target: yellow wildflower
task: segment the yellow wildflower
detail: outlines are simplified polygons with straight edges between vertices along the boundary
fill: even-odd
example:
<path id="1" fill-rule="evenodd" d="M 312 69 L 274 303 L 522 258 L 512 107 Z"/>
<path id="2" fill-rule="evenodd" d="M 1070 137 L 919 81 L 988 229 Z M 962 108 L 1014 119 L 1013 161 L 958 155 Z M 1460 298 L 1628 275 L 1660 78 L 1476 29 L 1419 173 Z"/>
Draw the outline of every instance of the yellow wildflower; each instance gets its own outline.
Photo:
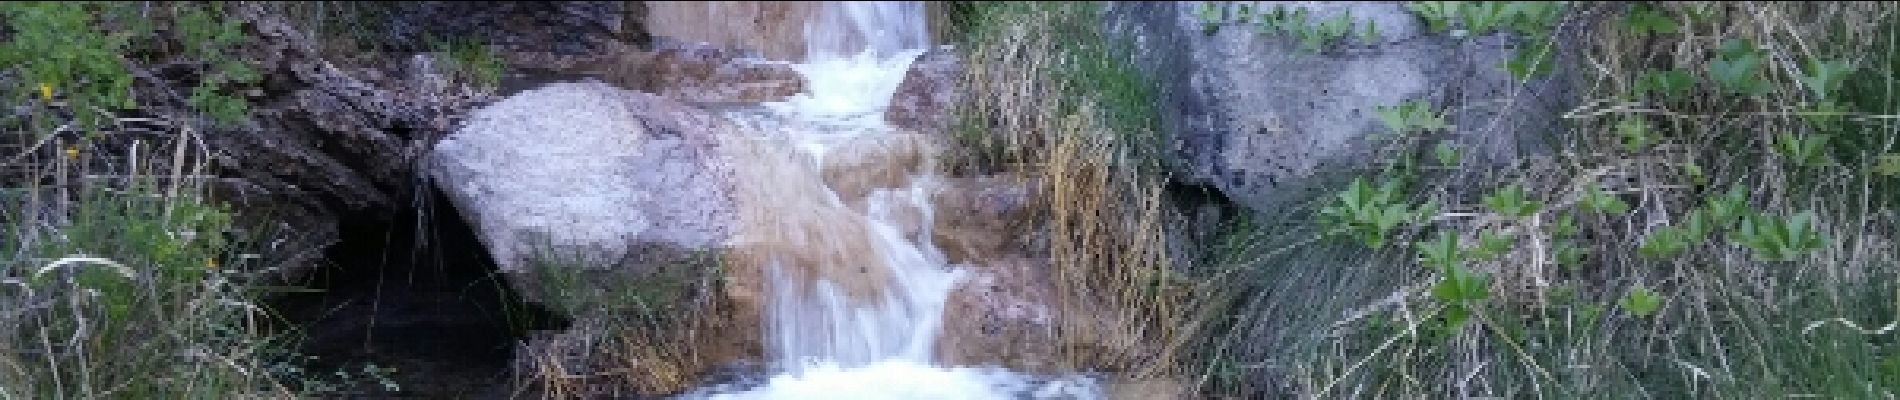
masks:
<path id="1" fill-rule="evenodd" d="M 79 149 L 75 146 L 68 146 L 65 150 L 65 155 L 70 159 L 76 160 L 79 155 Z"/>
<path id="2" fill-rule="evenodd" d="M 214 259 L 208 259 L 206 262 L 206 269 L 215 271 L 219 269 L 218 262 Z"/>
<path id="3" fill-rule="evenodd" d="M 42 98 L 49 101 L 52 100 L 53 95 L 52 86 L 48 83 L 41 83 L 39 86 L 39 92 Z"/>

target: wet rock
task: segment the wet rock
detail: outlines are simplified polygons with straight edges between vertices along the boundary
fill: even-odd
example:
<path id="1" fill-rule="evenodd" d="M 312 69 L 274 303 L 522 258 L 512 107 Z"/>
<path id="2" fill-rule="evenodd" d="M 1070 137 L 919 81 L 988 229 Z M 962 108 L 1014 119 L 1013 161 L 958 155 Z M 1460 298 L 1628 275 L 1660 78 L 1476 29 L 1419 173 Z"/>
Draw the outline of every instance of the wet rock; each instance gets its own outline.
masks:
<path id="1" fill-rule="evenodd" d="M 1024 239 L 1033 236 L 1028 233 L 1031 223 L 1030 206 L 1029 202 L 1034 189 L 1034 183 L 1015 177 L 1001 175 L 961 178 L 948 178 L 931 188 L 931 201 L 937 210 L 932 229 L 933 241 L 951 263 L 978 263 L 1005 255 L 1022 253 L 1029 244 Z"/>
<path id="2" fill-rule="evenodd" d="M 1058 316 L 1053 289 L 1047 276 L 1048 262 L 1027 258 L 1004 258 L 964 265 L 971 273 L 951 294 L 944 312 L 943 332 L 938 341 L 940 358 L 951 365 L 1004 365 L 1028 371 L 1049 371 L 1059 366 L 1057 361 L 1059 345 L 1053 333 Z"/>
<path id="3" fill-rule="evenodd" d="M 621 90 L 597 81 L 553 84 L 515 95 L 474 112 L 464 127 L 435 144 L 430 167 L 438 185 L 473 225 L 502 270 L 530 299 L 551 300 L 544 290 L 586 290 L 548 286 L 535 280 L 570 270 L 591 271 L 577 280 L 582 286 L 631 285 L 645 277 L 681 268 L 689 270 L 709 265 L 707 255 L 722 250 L 731 235 L 734 216 L 731 163 L 720 153 L 718 137 L 733 128 L 723 120 L 694 108 L 650 94 Z"/>
<path id="4" fill-rule="evenodd" d="M 1111 4 L 1106 26 L 1131 40 L 1139 67 L 1159 84 L 1159 113 L 1182 177 L 1195 184 L 1211 184 L 1239 203 L 1261 212 L 1277 212 L 1352 174 L 1352 169 L 1368 167 L 1380 142 L 1373 134 L 1388 132 L 1376 115 L 1376 109 L 1410 100 L 1430 101 L 1433 110 L 1449 110 L 1446 120 L 1455 126 L 1441 138 L 1454 142 L 1475 165 L 1507 162 L 1522 156 L 1547 151 L 1546 135 L 1558 129 L 1559 117 L 1574 96 L 1565 86 L 1571 73 L 1558 68 L 1554 74 L 1519 84 L 1502 66 L 1512 57 L 1516 39 L 1497 34 L 1462 39 L 1430 31 L 1399 2 L 1261 2 L 1216 2 L 1233 16 L 1240 4 L 1250 4 L 1255 11 L 1283 7 L 1309 9 L 1314 22 L 1349 13 L 1356 33 L 1373 24 L 1379 36 L 1369 45 L 1357 36 L 1319 52 L 1301 50 L 1298 39 L 1283 33 L 1263 33 L 1249 24 L 1233 24 L 1205 35 L 1203 22 L 1195 13 L 1201 2 L 1132 2 Z"/>
<path id="5" fill-rule="evenodd" d="M 941 134 L 949 125 L 953 116 L 952 110 L 962 94 L 958 86 L 963 68 L 956 51 L 946 46 L 928 51 L 917 58 L 899 85 L 885 114 L 887 119 L 892 125 L 909 130 L 931 134 Z"/>
<path id="6" fill-rule="evenodd" d="M 663 49 L 623 59 L 620 70 L 611 73 L 610 77 L 625 87 L 657 94 L 680 101 L 696 103 L 750 103 L 778 101 L 801 92 L 804 88 L 804 79 L 786 63 L 746 57 L 736 51 L 704 47 L 682 47 Z"/>
<path id="7" fill-rule="evenodd" d="M 647 2 L 645 26 L 653 36 L 691 44 L 703 43 L 713 47 L 750 50 L 763 57 L 775 60 L 798 61 L 806 54 L 806 24 L 818 14 L 819 8 L 817 2 Z"/>

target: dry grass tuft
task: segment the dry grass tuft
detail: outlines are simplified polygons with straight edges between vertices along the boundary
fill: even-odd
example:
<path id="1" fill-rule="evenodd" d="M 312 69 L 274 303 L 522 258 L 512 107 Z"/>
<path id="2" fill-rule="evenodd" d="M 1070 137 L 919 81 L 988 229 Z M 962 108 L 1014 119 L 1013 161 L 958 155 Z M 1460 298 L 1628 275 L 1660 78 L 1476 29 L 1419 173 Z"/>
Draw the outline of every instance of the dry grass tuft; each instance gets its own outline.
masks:
<path id="1" fill-rule="evenodd" d="M 1148 144 L 1126 139 L 1153 136 L 1153 128 L 1117 123 L 1130 117 L 1112 115 L 1119 107 L 1104 107 L 1104 103 L 1147 102 L 1076 78 L 1082 75 L 1136 78 L 1124 70 L 1082 70 L 1092 68 L 1133 68 L 1110 58 L 1115 56 L 1094 26 L 1097 10 L 1091 5 L 1061 4 L 978 5 L 975 26 L 969 29 L 968 69 L 962 82 L 968 93 L 958 137 L 963 153 L 952 155 L 965 171 L 995 171 L 1038 183 L 1032 221 L 1037 221 L 1038 242 L 1051 260 L 1059 315 L 1053 336 L 1060 344 L 1060 366 L 1067 369 L 1113 371 L 1128 379 L 1176 376 L 1180 371 L 1174 357 L 1181 342 L 1186 285 L 1177 279 L 1164 228 L 1167 205 L 1162 194 L 1167 179 L 1142 163 Z M 1146 82 L 1113 82 L 1120 87 L 1138 87 Z"/>

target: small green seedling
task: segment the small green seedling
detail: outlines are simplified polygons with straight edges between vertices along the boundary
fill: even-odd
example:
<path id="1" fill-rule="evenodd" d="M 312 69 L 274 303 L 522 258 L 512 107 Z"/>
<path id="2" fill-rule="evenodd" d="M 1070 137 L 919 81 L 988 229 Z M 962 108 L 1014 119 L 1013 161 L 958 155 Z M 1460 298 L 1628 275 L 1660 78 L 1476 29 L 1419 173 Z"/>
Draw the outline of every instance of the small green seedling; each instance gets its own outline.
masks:
<path id="1" fill-rule="evenodd" d="M 1694 79 L 1689 73 L 1677 70 L 1665 70 L 1663 71 L 1646 71 L 1639 77 L 1634 86 L 1635 92 L 1658 96 L 1667 101 L 1677 101 L 1687 94 L 1694 84 Z"/>
<path id="2" fill-rule="evenodd" d="M 1473 272 L 1461 267 L 1454 267 L 1447 270 L 1439 283 L 1435 284 L 1431 291 L 1436 299 L 1449 303 L 1454 303 L 1483 300 L 1489 297 L 1489 278 L 1486 274 Z"/>
<path id="3" fill-rule="evenodd" d="M 1516 79 L 1521 81 L 1545 75 L 1551 72 L 1554 64 L 1551 57 L 1555 47 L 1555 43 L 1543 39 L 1533 40 L 1529 46 L 1518 49 L 1512 57 L 1505 62 L 1505 69 Z"/>
<path id="4" fill-rule="evenodd" d="M 1637 3 L 1626 13 L 1622 22 L 1625 29 L 1631 33 L 1637 35 L 1664 34 L 1673 34 L 1678 32 L 1678 23 L 1663 11 L 1645 3 Z"/>
<path id="5" fill-rule="evenodd" d="M 1452 268 L 1459 266 L 1463 261 L 1464 255 L 1461 250 L 1457 236 L 1448 232 L 1441 231 L 1436 239 L 1428 242 L 1420 242 L 1414 244 L 1420 253 L 1421 264 L 1439 271 L 1448 271 Z"/>
<path id="6" fill-rule="evenodd" d="M 1690 178 L 1692 184 L 1699 187 L 1707 185 L 1709 180 L 1708 176 L 1700 165 L 1692 162 L 1681 163 L 1682 173 Z"/>
<path id="7" fill-rule="evenodd" d="M 1406 8 L 1426 21 L 1428 28 L 1433 32 L 1443 33 L 1450 30 L 1453 19 L 1457 17 L 1465 2 L 1461 1 L 1412 1 L 1405 4 Z"/>
<path id="8" fill-rule="evenodd" d="M 1719 226 L 1726 227 L 1731 226 L 1752 212 L 1747 206 L 1748 192 L 1744 187 L 1737 185 L 1731 187 L 1721 195 L 1709 197 L 1704 206 L 1712 220 Z"/>
<path id="9" fill-rule="evenodd" d="M 1460 151 L 1448 141 L 1438 143 L 1434 149 L 1434 159 L 1442 166 L 1454 166 L 1458 164 L 1460 157 Z"/>
<path id="10" fill-rule="evenodd" d="M 1398 134 L 1404 134 L 1414 131 L 1433 131 L 1444 130 L 1449 128 L 1442 115 L 1431 110 L 1427 101 L 1420 99 L 1406 100 L 1395 106 L 1383 106 L 1375 108 L 1375 114 L 1387 128 Z"/>
<path id="11" fill-rule="evenodd" d="M 1506 11 L 1506 2 L 1475 1 L 1463 4 L 1465 6 L 1459 9 L 1459 15 L 1470 35 L 1475 36 L 1484 34 L 1504 26 L 1509 22 L 1509 15 Z"/>
<path id="12" fill-rule="evenodd" d="M 1900 176 L 1900 153 L 1888 153 L 1877 156 L 1873 171 L 1880 175 L 1890 177 Z"/>
<path id="13" fill-rule="evenodd" d="M 1638 317 L 1647 317 L 1659 310 L 1662 304 L 1662 297 L 1651 290 L 1641 285 L 1634 286 L 1617 302 L 1620 307 Z"/>
<path id="14" fill-rule="evenodd" d="M 1567 270 L 1573 270 L 1582 265 L 1582 260 L 1584 256 L 1588 254 L 1587 250 L 1578 247 L 1567 243 L 1559 243 L 1552 249 L 1552 256 L 1556 264 Z"/>
<path id="15" fill-rule="evenodd" d="M 1652 133 L 1648 122 L 1636 116 L 1626 116 L 1615 125 L 1615 130 L 1625 149 L 1632 152 L 1640 151 L 1654 144 L 1656 140 Z"/>
<path id="16" fill-rule="evenodd" d="M 1384 246 L 1388 233 L 1404 224 L 1420 221 L 1435 213 L 1432 205 L 1416 209 L 1398 202 L 1398 188 L 1396 182 L 1386 182 L 1375 189 L 1363 179 L 1354 179 L 1347 189 L 1337 194 L 1336 203 L 1321 210 L 1321 217 L 1336 229 L 1343 230 L 1357 238 L 1368 247 L 1376 248 Z"/>
<path id="17" fill-rule="evenodd" d="M 1551 234 L 1555 237 L 1565 237 L 1574 235 L 1580 232 L 1576 224 L 1574 215 L 1569 214 L 1561 214 L 1553 220 L 1550 230 Z"/>
<path id="18" fill-rule="evenodd" d="M 1222 11 L 1214 2 L 1202 2 L 1195 12 L 1196 16 L 1199 18 L 1203 25 L 1203 34 L 1209 36 L 1213 35 L 1218 29 L 1223 20 Z"/>
<path id="19" fill-rule="evenodd" d="M 1831 101 L 1835 93 L 1841 86 L 1845 79 L 1854 72 L 1856 68 L 1846 61 L 1838 60 L 1832 60 L 1826 61 L 1810 59 L 1806 64 L 1802 76 L 1797 78 L 1803 86 L 1817 99 L 1824 101 Z"/>
<path id="20" fill-rule="evenodd" d="M 1728 39 L 1718 50 L 1717 57 L 1707 62 L 1707 67 L 1710 78 L 1716 82 L 1720 88 L 1731 94 L 1747 96 L 1763 95 L 1772 92 L 1773 87 L 1760 78 L 1764 57 L 1750 42 L 1740 39 Z"/>
<path id="21" fill-rule="evenodd" d="M 1502 255 L 1506 252 L 1510 250 L 1514 243 L 1514 238 L 1497 233 L 1496 231 L 1488 229 L 1480 232 L 1479 237 L 1479 243 L 1476 249 L 1471 252 L 1471 258 L 1479 260 L 1490 260 Z"/>
<path id="22" fill-rule="evenodd" d="M 1526 193 L 1520 185 L 1513 184 L 1503 188 L 1484 198 L 1483 202 L 1487 208 L 1496 213 L 1513 217 L 1521 218 L 1528 217 L 1541 209 L 1542 204 L 1528 199 Z"/>
<path id="23" fill-rule="evenodd" d="M 1666 260 L 1674 257 L 1686 249 L 1694 240 L 1681 228 L 1673 226 L 1663 226 L 1654 229 L 1644 237 L 1638 249 L 1639 255 L 1655 260 Z"/>
<path id="24" fill-rule="evenodd" d="M 1769 261 L 1790 261 L 1825 246 L 1826 240 L 1816 228 L 1814 213 L 1802 212 L 1785 219 L 1759 214 L 1745 216 L 1730 239 L 1751 249 L 1758 258 Z"/>
<path id="25" fill-rule="evenodd" d="M 1587 211 L 1596 212 L 1611 215 L 1620 215 L 1629 212 L 1630 206 L 1618 197 L 1612 194 L 1603 191 L 1595 185 L 1589 185 L 1584 190 L 1579 200 L 1578 205 Z"/>
<path id="26" fill-rule="evenodd" d="M 1771 145 L 1774 152 L 1795 165 L 1805 167 L 1822 165 L 1826 160 L 1825 143 L 1830 139 L 1830 135 L 1818 134 L 1799 135 L 1787 132 L 1783 132 L 1776 135 Z"/>

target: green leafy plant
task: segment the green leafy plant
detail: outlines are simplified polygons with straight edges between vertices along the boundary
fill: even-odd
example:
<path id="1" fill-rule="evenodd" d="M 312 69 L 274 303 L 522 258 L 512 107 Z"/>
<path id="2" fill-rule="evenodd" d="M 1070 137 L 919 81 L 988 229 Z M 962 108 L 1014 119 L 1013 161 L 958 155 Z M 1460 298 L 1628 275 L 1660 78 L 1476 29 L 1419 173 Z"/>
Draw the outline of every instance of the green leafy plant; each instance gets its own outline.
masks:
<path id="1" fill-rule="evenodd" d="M 1629 212 L 1630 206 L 1618 197 L 1603 191 L 1595 185 L 1588 185 L 1583 191 L 1577 204 L 1585 210 L 1613 215 L 1620 215 Z"/>
<path id="2" fill-rule="evenodd" d="M 1654 144 L 1656 140 L 1647 121 L 1637 116 L 1626 116 L 1617 122 L 1614 128 L 1624 148 L 1629 151 L 1634 152 L 1643 150 Z"/>
<path id="3" fill-rule="evenodd" d="M 1832 100 L 1846 78 L 1857 69 L 1846 61 L 1838 60 L 1820 60 L 1810 59 L 1805 65 L 1802 76 L 1797 77 L 1803 87 L 1808 89 L 1815 98 L 1824 101 Z"/>
<path id="4" fill-rule="evenodd" d="M 1353 35 L 1353 19 L 1349 11 L 1315 22 L 1310 11 L 1305 7 L 1294 7 L 1291 12 L 1285 5 L 1276 5 L 1272 11 L 1259 13 L 1258 30 L 1263 33 L 1282 33 L 1294 36 L 1303 51 L 1316 52 L 1323 50 L 1327 47 L 1341 42 Z M 1376 29 L 1369 22 L 1361 34 L 1367 37 L 1376 37 Z"/>
<path id="5" fill-rule="evenodd" d="M 1643 237 L 1638 249 L 1638 253 L 1645 257 L 1656 260 L 1664 260 L 1672 258 L 1684 251 L 1688 246 L 1696 240 L 1681 228 L 1673 226 L 1662 226 L 1654 229 Z"/>
<path id="6" fill-rule="evenodd" d="M 1314 26 L 1314 31 L 1308 37 L 1316 38 L 1304 40 L 1311 43 L 1308 47 L 1312 52 L 1327 44 L 1340 42 L 1351 33 L 1352 19 L 1350 12 L 1343 12 L 1331 18 L 1327 19 Z"/>
<path id="7" fill-rule="evenodd" d="M 1699 164 L 1692 162 L 1686 162 L 1681 165 L 1682 173 L 1688 177 L 1694 185 L 1699 186 L 1707 185 L 1709 177 Z"/>
<path id="8" fill-rule="evenodd" d="M 1458 15 L 1461 21 L 1468 30 L 1470 35 L 1480 35 L 1507 25 L 1510 16 L 1506 2 L 1475 1 L 1463 3 L 1459 10 Z"/>
<path id="9" fill-rule="evenodd" d="M 1365 22 L 1364 27 L 1360 32 L 1360 41 L 1364 44 L 1371 45 L 1381 43 L 1381 38 L 1375 21 L 1370 19 Z"/>
<path id="10" fill-rule="evenodd" d="M 1737 229 L 1730 235 L 1732 240 L 1752 250 L 1758 258 L 1769 261 L 1789 261 L 1823 247 L 1826 241 L 1816 227 L 1814 215 L 1810 212 L 1802 212 L 1785 219 L 1761 214 L 1754 214 L 1743 217 Z"/>
<path id="11" fill-rule="evenodd" d="M 1738 39 L 1727 39 L 1718 50 L 1716 57 L 1707 62 L 1707 71 L 1711 79 L 1715 81 L 1721 89 L 1731 94 L 1749 96 L 1763 95 L 1773 91 L 1773 86 L 1760 78 L 1764 57 L 1748 40 Z"/>
<path id="12" fill-rule="evenodd" d="M 1771 147 L 1775 153 L 1795 165 L 1805 167 L 1822 165 L 1826 160 L 1826 144 L 1832 136 L 1824 134 L 1812 134 L 1802 135 L 1789 132 L 1783 132 L 1775 135 L 1771 143 Z"/>
<path id="13" fill-rule="evenodd" d="M 1660 96 L 1663 100 L 1674 101 L 1679 100 L 1693 88 L 1695 82 L 1693 77 L 1687 72 L 1676 70 L 1663 70 L 1659 71 L 1644 71 L 1635 83 L 1633 89 L 1638 93 Z"/>
<path id="14" fill-rule="evenodd" d="M 1638 317 L 1648 317 L 1660 309 L 1662 302 L 1662 297 L 1651 290 L 1641 285 L 1637 285 L 1628 290 L 1624 296 L 1617 301 L 1618 306 Z"/>
<path id="15" fill-rule="evenodd" d="M 1480 260 L 1490 260 L 1502 255 L 1511 249 L 1515 241 L 1512 237 L 1500 234 L 1493 230 L 1487 229 L 1479 233 L 1479 242 L 1477 247 L 1471 251 L 1470 258 Z"/>
<path id="16" fill-rule="evenodd" d="M 1496 213 L 1508 216 L 1520 218 L 1527 217 L 1539 211 L 1542 207 L 1541 203 L 1529 200 L 1525 191 L 1520 185 L 1513 184 L 1500 189 L 1484 198 L 1483 202 L 1487 208 Z"/>
<path id="17" fill-rule="evenodd" d="M 1419 252 L 1422 265 L 1442 271 L 1458 266 L 1465 260 L 1456 236 L 1449 232 L 1441 231 L 1435 240 L 1413 244 Z"/>
<path id="18" fill-rule="evenodd" d="M 1202 2 L 1195 12 L 1195 15 L 1199 18 L 1202 23 L 1204 35 L 1213 35 L 1218 29 L 1222 22 L 1223 18 L 1220 6 L 1213 2 Z"/>
<path id="19" fill-rule="evenodd" d="M 1579 229 L 1576 224 L 1574 216 L 1566 213 L 1567 214 L 1561 214 L 1554 218 L 1550 226 L 1550 233 L 1555 237 L 1566 237 L 1574 235 L 1578 233 Z"/>
<path id="20" fill-rule="evenodd" d="M 1433 148 L 1433 154 L 1436 162 L 1442 166 L 1454 166 L 1458 164 L 1460 157 L 1460 152 L 1451 142 L 1440 142 Z"/>
<path id="21" fill-rule="evenodd" d="M 1896 176 L 1900 176 L 1900 154 L 1889 153 L 1877 156 L 1873 171 L 1877 174 L 1890 177 Z"/>
<path id="22" fill-rule="evenodd" d="M 1526 47 L 1518 49 L 1505 63 L 1505 70 L 1518 80 L 1526 80 L 1548 74 L 1553 69 L 1552 54 L 1555 49 L 1555 44 L 1546 40 L 1539 40 Z"/>
<path id="23" fill-rule="evenodd" d="M 1574 269 L 1582 265 L 1583 258 L 1589 251 L 1567 243 L 1557 243 L 1552 250 L 1552 257 L 1554 262 L 1558 265 L 1566 269 Z"/>
<path id="24" fill-rule="evenodd" d="M 173 28 L 177 31 L 179 40 L 193 59 L 203 60 L 205 76 L 191 91 L 188 100 L 193 109 L 219 124 L 227 125 L 242 121 L 248 114 L 248 102 L 242 98 L 222 93 L 223 88 L 233 85 L 246 85 L 254 83 L 262 77 L 244 60 L 230 55 L 244 39 L 241 20 L 222 18 L 223 7 L 215 2 L 201 7 L 177 7 Z"/>
<path id="25" fill-rule="evenodd" d="M 1442 33 L 1458 28 L 1465 30 L 1462 35 L 1481 35 L 1500 30 L 1509 30 L 1522 35 L 1535 38 L 1543 37 L 1562 15 L 1564 5 L 1560 2 L 1536 2 L 1524 1 L 1502 2 L 1454 1 L 1414 1 L 1405 3 L 1407 10 L 1424 20 L 1431 31 Z"/>
<path id="26" fill-rule="evenodd" d="M 1643 3 L 1635 3 L 1625 15 L 1621 23 L 1628 32 L 1638 35 L 1663 34 L 1673 34 L 1678 32 L 1679 28 L 1678 23 L 1663 11 L 1649 4 Z"/>
<path id="27" fill-rule="evenodd" d="M 1405 3 L 1405 7 L 1411 12 L 1425 20 L 1429 29 L 1434 32 L 1444 33 L 1450 30 L 1453 22 L 1459 15 L 1465 2 L 1461 1 L 1413 1 Z"/>
<path id="28" fill-rule="evenodd" d="M 1345 190 L 1337 194 L 1334 204 L 1321 210 L 1321 216 L 1331 225 L 1352 235 L 1369 247 L 1383 247 L 1389 233 L 1400 226 L 1426 218 L 1431 207 L 1415 209 L 1398 201 L 1397 182 L 1389 181 L 1375 188 L 1361 178 L 1354 180 Z"/>
<path id="29" fill-rule="evenodd" d="M 1720 226 L 1730 226 L 1753 211 L 1748 208 L 1747 201 L 1748 191 L 1743 187 L 1738 185 L 1731 187 L 1721 195 L 1713 196 L 1706 201 L 1703 209 L 1707 210 L 1711 220 Z"/>
<path id="30" fill-rule="evenodd" d="M 1447 328 L 1454 328 L 1460 326 L 1469 318 L 1471 302 L 1481 301 L 1489 298 L 1489 275 L 1473 272 L 1458 266 L 1453 266 L 1442 271 L 1443 276 L 1431 289 L 1431 293 L 1434 298 L 1447 304 L 1443 317 Z"/>
<path id="31" fill-rule="evenodd" d="M 43 103 L 64 102 L 73 113 L 79 128 L 87 131 L 98 127 L 116 111 L 138 106 L 132 92 L 133 76 L 127 66 L 130 43 L 170 39 L 178 43 L 180 65 L 195 69 L 199 78 L 184 97 L 190 107 L 216 124 L 230 124 L 246 118 L 249 104 L 241 97 L 225 94 L 230 86 L 251 84 L 261 78 L 245 58 L 233 56 L 245 39 L 240 21 L 223 17 L 222 3 L 177 3 L 158 9 L 171 14 L 165 27 L 156 26 L 137 3 L 93 2 L 9 2 L 0 5 L 0 17 L 13 32 L 0 46 L 0 65 L 17 77 L 14 87 L 0 89 L 17 102 L 36 98 Z M 50 128 L 51 121 L 38 121 L 38 128 Z"/>
<path id="32" fill-rule="evenodd" d="M 1453 267 L 1447 269 L 1444 277 L 1432 289 L 1433 296 L 1442 301 L 1451 302 L 1483 300 L 1489 298 L 1489 278 L 1487 274 L 1473 272 L 1461 267 Z"/>
<path id="33" fill-rule="evenodd" d="M 102 16 L 94 11 L 99 5 L 91 2 L 40 2 L 0 2 L 0 18 L 13 33 L 0 43 L 0 66 L 12 74 L 11 85 L 3 89 L 11 103 L 24 103 L 32 99 L 47 103 L 63 98 L 77 114 L 78 120 L 85 128 L 100 125 L 108 114 L 101 111 L 133 107 L 133 98 L 129 96 L 132 79 L 121 55 L 134 34 L 130 32 L 111 32 L 100 28 Z M 50 122 L 40 127 L 50 128 Z"/>
<path id="34" fill-rule="evenodd" d="M 1384 125 L 1395 133 L 1404 134 L 1415 131 L 1433 131 L 1444 130 L 1449 128 L 1442 115 L 1431 110 L 1429 103 L 1422 99 L 1406 100 L 1395 106 L 1381 106 L 1375 108 L 1375 114 Z"/>

